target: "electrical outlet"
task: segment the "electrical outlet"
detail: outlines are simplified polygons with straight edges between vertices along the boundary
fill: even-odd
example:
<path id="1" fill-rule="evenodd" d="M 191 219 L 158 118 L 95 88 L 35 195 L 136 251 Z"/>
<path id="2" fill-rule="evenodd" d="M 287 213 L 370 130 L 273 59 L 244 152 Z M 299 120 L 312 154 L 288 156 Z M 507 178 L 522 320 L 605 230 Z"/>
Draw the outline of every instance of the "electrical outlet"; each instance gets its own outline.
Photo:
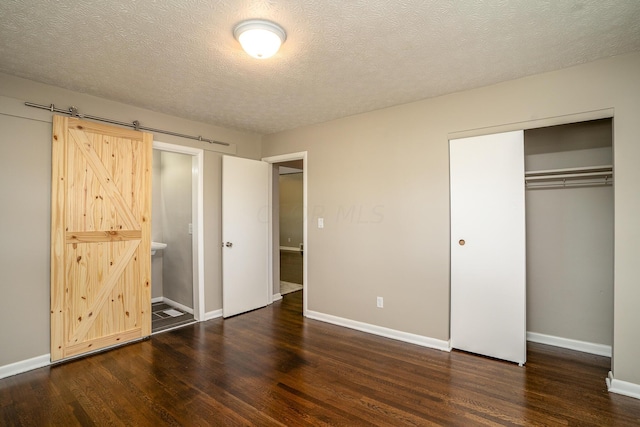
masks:
<path id="1" fill-rule="evenodd" d="M 289 244 L 291 242 L 291 238 L 289 236 L 288 240 Z"/>
<path id="2" fill-rule="evenodd" d="M 383 297 L 377 297 L 377 307 L 379 308 L 383 308 Z"/>

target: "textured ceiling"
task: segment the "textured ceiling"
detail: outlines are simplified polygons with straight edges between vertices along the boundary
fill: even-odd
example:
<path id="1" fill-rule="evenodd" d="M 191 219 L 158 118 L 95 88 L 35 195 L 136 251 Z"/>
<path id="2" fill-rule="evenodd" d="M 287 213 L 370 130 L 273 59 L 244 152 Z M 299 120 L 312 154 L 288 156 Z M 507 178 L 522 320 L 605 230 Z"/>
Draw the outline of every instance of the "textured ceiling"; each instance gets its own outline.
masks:
<path id="1" fill-rule="evenodd" d="M 397 0 L 229 0 L 108 0 L 1 0 L 0 5 L 0 72 L 6 73 L 198 121 L 265 134 L 561 68 L 627 52 L 640 51 L 640 0 Z M 263 17 L 278 23 L 287 31 L 287 40 L 277 55 L 267 60 L 256 60 L 243 53 L 231 30 L 240 20 Z"/>

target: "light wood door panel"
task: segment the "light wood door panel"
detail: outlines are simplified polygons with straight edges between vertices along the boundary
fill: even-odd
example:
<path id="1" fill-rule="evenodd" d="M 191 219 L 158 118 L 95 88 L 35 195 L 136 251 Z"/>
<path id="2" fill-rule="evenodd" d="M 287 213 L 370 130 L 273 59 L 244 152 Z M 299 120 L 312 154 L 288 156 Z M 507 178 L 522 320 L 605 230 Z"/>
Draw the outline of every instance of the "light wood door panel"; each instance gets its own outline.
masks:
<path id="1" fill-rule="evenodd" d="M 54 116 L 52 147 L 52 242 L 51 265 L 51 360 L 58 360 L 148 336 L 151 332 L 150 276 L 151 186 L 152 134 L 113 127 L 61 116 Z"/>

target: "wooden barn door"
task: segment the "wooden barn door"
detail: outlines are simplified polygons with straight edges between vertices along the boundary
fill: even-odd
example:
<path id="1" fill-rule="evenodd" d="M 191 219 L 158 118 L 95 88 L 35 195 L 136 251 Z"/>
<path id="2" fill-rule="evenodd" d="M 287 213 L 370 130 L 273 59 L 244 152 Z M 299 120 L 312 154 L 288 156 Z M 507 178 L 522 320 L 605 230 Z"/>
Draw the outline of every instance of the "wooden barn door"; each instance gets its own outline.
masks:
<path id="1" fill-rule="evenodd" d="M 66 117 L 54 116 L 52 148 L 52 239 L 51 262 L 51 360 L 55 361 L 148 336 L 151 332 L 150 218 L 152 142 L 152 134 L 108 126 Z"/>

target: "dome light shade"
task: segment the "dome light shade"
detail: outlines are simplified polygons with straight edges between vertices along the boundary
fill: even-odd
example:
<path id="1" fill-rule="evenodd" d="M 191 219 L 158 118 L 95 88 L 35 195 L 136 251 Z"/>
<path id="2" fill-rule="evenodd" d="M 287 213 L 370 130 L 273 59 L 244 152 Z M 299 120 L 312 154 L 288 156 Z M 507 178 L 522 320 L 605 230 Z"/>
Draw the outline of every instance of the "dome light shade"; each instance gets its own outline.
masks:
<path id="1" fill-rule="evenodd" d="M 286 39 L 286 33 L 279 25 L 265 20 L 248 20 L 240 23 L 235 27 L 233 32 L 234 36 L 240 43 L 245 51 L 251 56 L 258 59 L 265 59 L 274 55 L 279 49 L 281 45 Z"/>

